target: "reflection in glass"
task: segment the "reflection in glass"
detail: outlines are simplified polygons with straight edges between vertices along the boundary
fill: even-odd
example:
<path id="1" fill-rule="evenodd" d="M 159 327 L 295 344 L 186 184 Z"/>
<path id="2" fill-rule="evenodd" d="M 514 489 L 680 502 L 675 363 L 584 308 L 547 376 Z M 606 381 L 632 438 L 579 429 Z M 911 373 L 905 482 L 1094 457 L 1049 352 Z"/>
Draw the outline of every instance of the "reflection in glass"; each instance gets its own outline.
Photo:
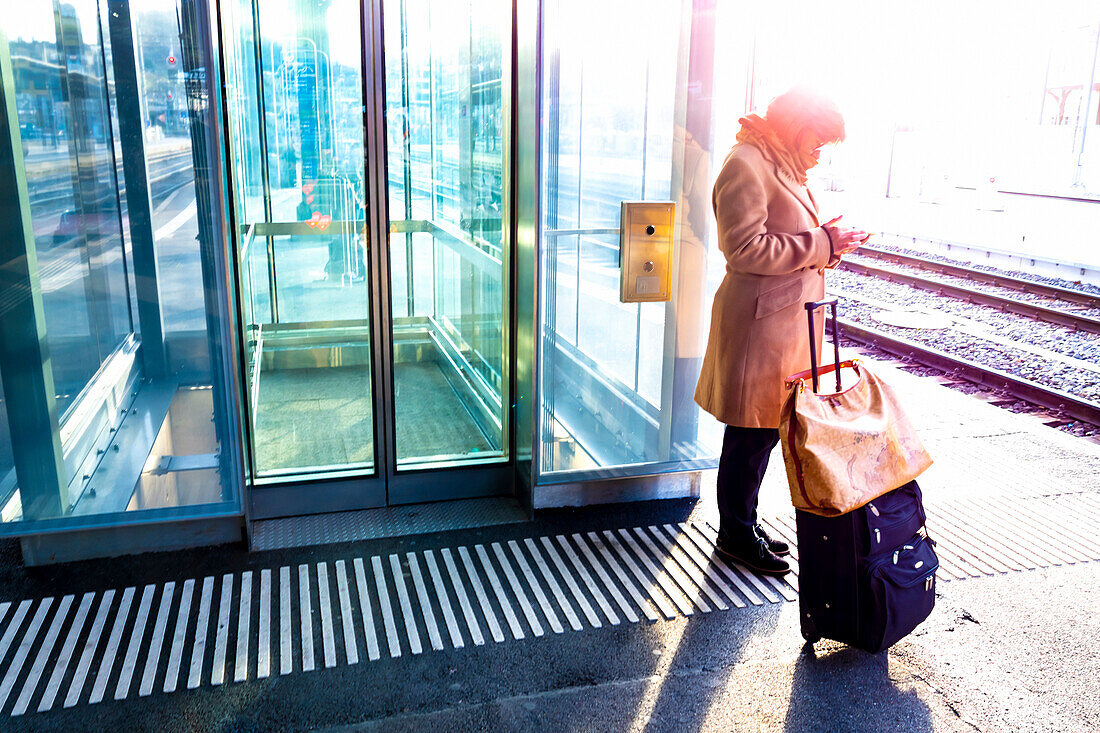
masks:
<path id="1" fill-rule="evenodd" d="M 153 227 L 161 278 L 160 298 L 164 309 L 165 327 L 170 339 L 177 333 L 205 329 L 205 314 L 202 300 L 194 297 L 192 283 L 202 281 L 200 254 L 194 245 L 199 232 L 192 145 L 186 93 L 184 65 L 175 2 L 131 3 L 134 39 L 138 49 L 138 81 L 144 101 L 142 119 L 148 170 Z"/>
<path id="2" fill-rule="evenodd" d="M 505 109 L 502 95 L 511 5 L 501 0 L 431 3 L 426 0 L 405 0 L 388 6 L 384 16 L 389 204 L 397 450 L 398 466 L 427 465 L 456 460 L 500 460 L 504 454 L 503 422 L 506 397 L 502 331 L 505 310 L 503 226 L 503 132 Z"/>
<path id="3" fill-rule="evenodd" d="M 369 276 L 368 272 L 359 3 L 347 0 L 318 3 L 301 0 L 259 3 L 235 0 L 220 5 L 224 30 L 231 158 L 234 173 L 240 291 L 246 331 L 247 372 L 253 458 L 257 477 L 374 467 Z"/>
<path id="4" fill-rule="evenodd" d="M 698 328 L 691 306 L 619 302 L 619 222 L 621 201 L 677 199 L 673 155 L 682 154 L 685 135 L 677 130 L 676 103 L 685 81 L 678 78 L 680 5 L 648 0 L 635 7 L 628 18 L 616 6 L 573 0 L 554 0 L 543 4 L 541 172 L 542 177 L 540 286 L 542 331 L 540 345 L 540 474 L 614 467 L 626 470 L 639 465 L 668 464 L 673 471 L 709 452 L 697 442 L 698 411 L 690 397 L 692 365 L 683 330 Z M 682 237 L 677 244 L 682 269 L 686 247 Z M 608 35 L 607 27 L 625 31 Z M 638 73 L 622 74 L 625 67 Z"/>
<path id="5" fill-rule="evenodd" d="M 59 4 L 57 11 L 48 4 L 27 5 L 4 19 L 9 41 L 24 157 L 53 374 L 59 410 L 63 415 L 102 364 L 131 331 L 116 174 L 96 2 Z"/>
<path id="6" fill-rule="evenodd" d="M 205 139 L 211 106 L 187 101 L 212 97 L 207 76 L 198 74 L 205 38 L 196 33 L 194 9 L 170 0 L 142 2 L 135 35 L 127 5 L 115 13 L 96 0 L 26 4 L 3 18 L 0 52 L 11 58 L 12 78 L 1 81 L 13 89 L 23 164 L 5 173 L 26 184 L 33 252 L 19 244 L 20 224 L 2 221 L 7 236 L 1 302 L 18 305 L 19 319 L 32 319 L 38 328 L 6 327 L 5 355 L 0 438 L 0 532 L 19 532 L 235 513 L 239 511 L 233 444 L 225 439 L 235 434 L 228 417 L 222 337 L 225 318 L 213 259 L 219 235 L 216 222 L 196 220 L 196 198 L 211 197 L 208 177 L 201 188 L 189 173 L 207 152 L 190 141 Z M 176 326 L 178 338 L 167 345 L 155 342 L 140 320 L 151 317 Z M 147 197 L 153 209 L 153 232 L 130 219 L 136 203 Z M 134 262 L 159 260 L 160 270 L 135 290 Z M 139 182 L 126 191 L 135 163 L 149 176 L 149 190 Z M 177 70 L 160 68 L 170 56 Z M 139 101 L 138 105 L 119 105 L 120 98 Z M 122 127 L 145 134 L 123 136 Z M 134 66 L 145 82 L 135 85 Z M 13 318 L 9 307 L 0 317 Z"/>

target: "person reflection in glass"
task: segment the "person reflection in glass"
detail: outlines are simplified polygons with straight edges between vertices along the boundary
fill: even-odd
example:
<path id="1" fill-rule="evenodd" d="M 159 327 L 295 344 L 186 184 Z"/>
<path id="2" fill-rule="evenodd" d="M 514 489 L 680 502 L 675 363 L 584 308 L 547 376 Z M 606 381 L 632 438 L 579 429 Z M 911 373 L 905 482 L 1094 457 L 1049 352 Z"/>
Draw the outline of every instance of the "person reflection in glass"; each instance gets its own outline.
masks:
<path id="1" fill-rule="evenodd" d="M 839 225 L 840 216 L 821 225 L 816 202 L 806 186 L 808 170 L 818 163 L 821 146 L 845 139 L 844 120 L 832 101 L 806 88 L 795 88 L 772 100 L 763 118 L 753 113 L 739 120 L 742 126 L 715 182 L 712 197 L 720 248 L 726 260 L 726 274 L 715 295 L 708 342 L 695 395 L 698 404 L 726 425 L 717 479 L 717 496 L 720 513 L 719 553 L 763 573 L 780 575 L 789 571 L 787 544 L 768 537 L 757 520 L 757 497 L 769 457 L 779 439 L 780 410 L 785 396 L 784 377 L 810 368 L 803 303 L 824 299 L 824 271 L 866 241 L 867 232 Z M 817 329 L 815 348 L 820 354 L 822 329 Z"/>
<path id="2" fill-rule="evenodd" d="M 328 171 L 321 173 L 316 180 L 305 182 L 301 188 L 301 198 L 296 208 L 297 218 L 319 233 L 323 233 L 336 222 L 345 231 L 323 236 L 327 243 L 327 256 L 323 267 L 324 281 L 340 283 L 356 283 L 365 281 L 364 243 L 357 232 L 359 228 L 356 224 L 362 216 L 364 205 L 362 194 L 362 180 L 354 173 L 338 171 L 331 165 Z"/>

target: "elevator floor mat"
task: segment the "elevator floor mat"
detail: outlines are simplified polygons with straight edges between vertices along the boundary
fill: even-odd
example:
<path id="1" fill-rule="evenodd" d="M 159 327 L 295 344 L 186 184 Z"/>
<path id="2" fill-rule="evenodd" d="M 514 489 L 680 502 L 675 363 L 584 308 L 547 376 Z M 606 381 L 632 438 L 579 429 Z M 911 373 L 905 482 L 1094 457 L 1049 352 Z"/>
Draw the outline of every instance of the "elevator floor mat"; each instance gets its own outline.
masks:
<path id="1" fill-rule="evenodd" d="M 417 363 L 398 363 L 395 369 L 395 403 L 397 454 L 399 461 L 422 459 L 437 456 L 472 456 L 492 450 L 492 447 L 437 364 L 433 362 Z"/>
<path id="2" fill-rule="evenodd" d="M 292 468 L 333 467 L 369 464 L 374 461 L 370 370 L 366 366 L 276 370 L 261 372 L 255 434 L 256 462 L 260 472 Z"/>
<path id="3" fill-rule="evenodd" d="M 254 445 L 260 473 L 290 469 L 336 469 L 353 466 L 368 466 L 375 460 L 370 369 L 366 366 L 274 370 L 261 373 Z M 395 371 L 395 406 L 397 453 L 399 461 L 413 461 L 438 457 L 478 456 L 493 448 L 436 363 L 399 363 Z"/>

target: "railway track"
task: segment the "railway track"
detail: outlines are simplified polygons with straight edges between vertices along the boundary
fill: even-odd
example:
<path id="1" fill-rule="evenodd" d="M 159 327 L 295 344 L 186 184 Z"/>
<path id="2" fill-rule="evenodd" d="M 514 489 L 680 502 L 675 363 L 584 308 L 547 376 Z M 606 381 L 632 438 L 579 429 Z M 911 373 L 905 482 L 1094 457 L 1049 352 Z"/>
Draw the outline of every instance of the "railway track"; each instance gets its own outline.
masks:
<path id="1" fill-rule="evenodd" d="M 841 336 L 886 352 L 905 361 L 937 369 L 978 386 L 1002 391 L 1010 396 L 1054 413 L 1054 418 L 1068 418 L 1100 427 L 1100 405 L 1062 390 L 1025 379 L 936 348 L 875 329 L 864 324 L 840 319 Z"/>
<path id="2" fill-rule="evenodd" d="M 149 161 L 149 184 L 154 202 L 168 195 L 182 186 L 191 182 L 189 177 L 179 175 L 190 170 L 194 165 L 189 153 L 183 156 L 175 153 L 169 156 L 162 156 Z M 71 202 L 73 195 L 72 182 L 70 178 L 55 176 L 51 178 L 39 178 L 33 181 L 29 192 L 31 199 L 36 207 L 40 207 Z M 120 174 L 118 184 L 120 192 L 125 193 L 125 182 Z M 69 170 L 66 166 L 64 171 L 67 176 Z"/>
<path id="3" fill-rule="evenodd" d="M 872 247 L 865 246 L 860 248 L 858 253 L 868 257 L 980 283 L 984 283 L 1026 294 L 1034 295 L 1080 305 L 1089 308 L 1100 308 L 1100 298 L 1093 294 L 1001 273 L 984 270 L 959 264 L 953 264 Z"/>
<path id="4" fill-rule="evenodd" d="M 865 312 L 859 319 L 840 319 L 844 337 L 903 360 L 944 372 L 952 380 L 961 381 L 998 392 L 997 404 L 1022 401 L 1047 414 L 1046 423 L 1060 427 L 1077 421 L 1093 427 L 1086 434 L 1100 427 L 1100 402 L 1093 399 L 1095 390 L 1080 387 L 1061 389 L 1057 369 L 1076 369 L 1095 385 L 1100 379 L 1100 367 L 1087 355 L 1075 357 L 1043 345 L 1005 337 L 1011 327 L 976 329 L 976 323 L 934 303 L 918 308 L 901 306 L 897 309 L 928 313 L 941 310 L 953 323 L 951 328 L 971 337 L 974 347 L 962 350 L 951 338 L 922 335 L 907 339 L 896 327 L 886 330 L 870 325 L 865 311 L 891 311 L 892 303 L 873 299 L 850 283 L 835 294 L 859 305 L 852 310 Z M 1092 344 L 1100 330 L 1100 298 L 1094 294 L 1002 274 L 871 248 L 860 249 L 861 257 L 843 261 L 839 269 L 851 275 L 885 281 L 927 293 L 1040 321 L 1057 331 L 1057 341 L 1081 340 Z M 1022 361 L 1045 362 L 1052 375 L 1011 373 L 1017 367 L 999 368 L 997 357 L 990 359 L 989 351 L 1019 349 Z M 887 262 L 905 269 L 878 266 L 877 261 Z"/>
<path id="5" fill-rule="evenodd" d="M 1047 279 L 1083 285 L 1083 289 L 1087 290 L 1094 286 L 1100 286 L 1100 264 L 1091 264 L 1054 258 L 1032 251 L 1022 252 L 1015 248 L 1001 249 L 945 239 L 941 237 L 924 237 L 896 232 L 882 231 L 874 247 L 926 259 L 941 259 L 953 264 L 965 263 L 974 269 L 991 271 L 1029 273 L 1023 279 Z"/>
<path id="6" fill-rule="evenodd" d="M 1077 306 L 1075 310 L 1043 305 L 934 278 L 875 266 L 859 260 L 844 260 L 839 267 L 843 270 L 902 284 L 923 290 L 960 299 L 967 302 L 990 306 L 1011 313 L 1085 332 L 1100 334 L 1100 319 L 1090 314 L 1100 309 L 1100 298 L 1083 292 L 1046 285 L 1008 276 L 1003 276 L 959 266 L 946 266 L 941 263 L 880 251 L 866 253 L 872 257 L 927 270 L 933 270 L 955 277 L 981 282 L 1014 292 L 1023 292 L 1040 295 L 1046 299 Z"/>

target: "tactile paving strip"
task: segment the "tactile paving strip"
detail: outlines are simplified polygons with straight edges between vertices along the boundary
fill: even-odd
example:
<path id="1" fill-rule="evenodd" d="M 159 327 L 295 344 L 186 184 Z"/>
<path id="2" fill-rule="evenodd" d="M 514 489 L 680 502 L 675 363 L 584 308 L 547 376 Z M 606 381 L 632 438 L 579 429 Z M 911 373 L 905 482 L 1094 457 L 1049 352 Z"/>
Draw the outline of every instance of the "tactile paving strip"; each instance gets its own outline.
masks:
<path id="1" fill-rule="evenodd" d="M 403 656 L 593 629 L 796 600 L 797 547 L 791 552 L 796 571 L 781 579 L 760 576 L 714 558 L 715 527 L 697 522 L 555 535 L 270 568 L 83 594 L 0 602 L 0 712 L 12 715 L 119 699 L 246 681 Z M 1058 497 L 954 502 L 929 508 L 929 533 L 938 540 L 942 581 L 1037 568 L 1100 560 L 1100 497 L 1069 493 Z M 764 518 L 769 532 L 794 543 L 793 514 Z"/>

